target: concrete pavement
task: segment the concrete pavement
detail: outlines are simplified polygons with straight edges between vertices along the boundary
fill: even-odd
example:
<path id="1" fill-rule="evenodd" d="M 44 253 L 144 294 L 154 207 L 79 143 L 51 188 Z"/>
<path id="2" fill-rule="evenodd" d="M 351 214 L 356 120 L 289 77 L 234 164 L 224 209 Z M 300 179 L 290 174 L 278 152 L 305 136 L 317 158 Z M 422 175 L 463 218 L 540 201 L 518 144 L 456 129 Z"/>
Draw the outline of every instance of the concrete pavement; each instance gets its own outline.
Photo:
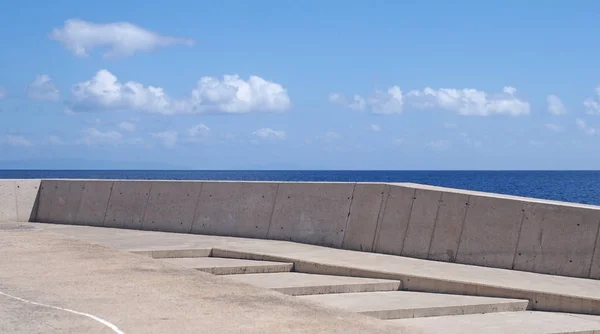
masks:
<path id="1" fill-rule="evenodd" d="M 0 333 L 118 333 L 102 323 L 82 314 L 87 314 L 106 321 L 125 333 L 255 333 L 278 332 L 313 333 L 319 332 L 336 333 L 398 333 L 399 327 L 377 319 L 322 307 L 299 299 L 172 264 L 90 243 L 47 231 L 29 228 L 10 223 L 0 223 L 0 292 L 8 295 L 0 295 Z M 33 305 L 29 301 L 47 306 Z M 80 312 L 76 314 L 65 310 Z"/>
<path id="2" fill-rule="evenodd" d="M 34 225 L 79 239 L 85 240 L 125 250 L 165 252 L 167 249 L 188 251 L 212 249 L 212 256 L 287 262 L 293 262 L 297 271 L 312 273 L 391 279 L 402 281 L 403 288 L 414 291 L 447 293 L 523 299 L 532 301 L 532 308 L 538 310 L 600 315 L 600 280 L 567 277 L 432 261 L 390 255 L 351 251 L 282 241 L 252 239 L 131 230 L 35 223 Z"/>

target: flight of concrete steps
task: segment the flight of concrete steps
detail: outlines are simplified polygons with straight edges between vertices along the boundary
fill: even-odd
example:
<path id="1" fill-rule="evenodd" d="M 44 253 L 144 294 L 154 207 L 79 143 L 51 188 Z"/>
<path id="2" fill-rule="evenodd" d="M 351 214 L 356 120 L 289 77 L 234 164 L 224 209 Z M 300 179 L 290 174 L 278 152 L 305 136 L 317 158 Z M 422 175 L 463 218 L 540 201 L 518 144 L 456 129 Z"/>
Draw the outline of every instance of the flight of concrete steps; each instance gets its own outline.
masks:
<path id="1" fill-rule="evenodd" d="M 578 316 L 565 314 L 527 311 L 529 300 L 402 291 L 400 281 L 380 279 L 310 274 L 293 271 L 294 265 L 289 263 L 208 257 L 163 258 L 164 261 L 216 275 L 224 275 L 235 281 L 273 290 L 325 306 L 363 314 L 385 320 L 423 333 L 469 333 L 473 332 L 498 333 L 595 333 L 600 327 L 596 319 L 586 319 L 585 315 Z"/>

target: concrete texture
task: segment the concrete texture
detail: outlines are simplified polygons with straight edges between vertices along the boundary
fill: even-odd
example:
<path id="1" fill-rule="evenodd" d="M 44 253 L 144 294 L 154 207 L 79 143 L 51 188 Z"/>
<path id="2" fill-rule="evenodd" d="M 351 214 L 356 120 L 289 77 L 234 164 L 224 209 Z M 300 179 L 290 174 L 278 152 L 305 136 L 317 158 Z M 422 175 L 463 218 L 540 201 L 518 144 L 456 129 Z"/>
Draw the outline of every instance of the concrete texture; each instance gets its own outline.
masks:
<path id="1" fill-rule="evenodd" d="M 35 221 L 39 196 L 39 189 L 42 181 L 38 179 L 21 179 L 16 181 L 17 199 L 17 219 L 22 222 Z"/>
<path id="2" fill-rule="evenodd" d="M 79 224 L 83 224 L 93 226 L 103 226 L 108 205 L 111 196 L 113 184 L 113 181 L 90 181 L 82 183 L 81 197 L 74 223 Z"/>
<path id="3" fill-rule="evenodd" d="M 203 182 L 202 189 L 196 212 L 196 217 L 191 232 L 199 234 L 221 235 L 257 238 L 266 238 L 268 233 L 278 185 L 274 183 L 230 182 Z"/>
<path id="4" fill-rule="evenodd" d="M 382 184 L 356 184 L 350 210 L 350 214 L 343 241 L 342 248 L 346 249 L 364 251 L 372 251 L 377 227 L 381 211 L 384 204 L 384 198 L 387 194 L 390 187 Z"/>
<path id="5" fill-rule="evenodd" d="M 195 215 L 202 184 L 201 182 L 155 181 L 152 184 L 150 193 L 146 207 L 143 222 L 141 228 L 145 230 L 158 231 L 180 232 L 189 233 L 191 230 Z"/>
<path id="6" fill-rule="evenodd" d="M 391 186 L 385 202 L 385 206 L 383 210 L 382 217 L 377 230 L 374 251 L 379 253 L 401 255 L 414 199 L 415 193 L 415 189 L 398 186 Z"/>
<path id="7" fill-rule="evenodd" d="M 171 258 L 163 260 L 170 263 L 205 272 L 215 275 L 253 274 L 260 273 L 267 273 L 290 272 L 293 267 L 293 263 L 288 263 L 268 261 L 259 261 L 235 259 L 208 257 L 199 257 L 197 258 Z"/>
<path id="8" fill-rule="evenodd" d="M 40 194 L 38 211 L 35 219 L 40 222 L 46 222 L 66 224 L 72 224 L 75 220 L 78 211 L 82 193 L 84 188 L 84 183 L 89 181 L 73 180 L 66 181 L 64 180 L 42 180 L 40 187 Z"/>
<path id="9" fill-rule="evenodd" d="M 354 189 L 354 184 L 350 183 L 281 183 L 278 190 L 270 228 L 268 234 L 268 238 L 272 239 L 293 241 L 340 248 L 342 245 Z"/>
<path id="10" fill-rule="evenodd" d="M 594 248 L 600 223 L 600 211 L 594 210 L 555 206 L 547 204 L 525 203 L 525 214 L 515 258 L 514 269 L 551 274 L 585 277 L 589 276 L 593 253 L 588 250 Z"/>
<path id="11" fill-rule="evenodd" d="M 460 334 L 467 333 L 487 333 L 491 334 L 520 333 L 526 334 L 533 333 L 545 334 L 554 333 L 579 333 L 584 334 L 600 333 L 600 323 L 595 321 L 566 314 L 543 312 L 508 312 L 454 316 L 392 320 L 387 322 L 402 326 L 405 330 L 414 331 L 418 333 Z"/>
<path id="12" fill-rule="evenodd" d="M 403 244 L 402 255 L 411 257 L 427 259 L 430 246 L 438 214 L 438 210 L 441 199 L 443 193 L 424 189 L 416 189 L 415 194 L 407 229 Z"/>
<path id="13" fill-rule="evenodd" d="M 15 180 L 0 180 L 0 221 L 17 221 L 17 213 L 16 190 L 16 184 Z"/>
<path id="14" fill-rule="evenodd" d="M 212 250 L 211 248 L 189 249 L 180 249 L 176 247 L 170 250 L 168 246 L 159 250 L 139 250 L 141 249 L 130 251 L 136 254 L 145 256 L 156 259 L 183 258 L 198 258 L 207 257 L 211 256 Z"/>
<path id="15" fill-rule="evenodd" d="M 428 259 L 449 262 L 455 262 L 467 207 L 468 207 L 469 195 L 443 192 L 439 206 L 435 227 L 428 253 Z"/>
<path id="16" fill-rule="evenodd" d="M 481 313 L 517 311 L 525 311 L 530 301 L 524 300 L 455 295 L 401 291 L 386 292 L 355 293 L 300 296 L 299 298 L 327 306 L 342 309 L 346 311 L 359 313 L 381 319 L 396 319 L 468 314 Z"/>
<path id="17" fill-rule="evenodd" d="M 114 181 L 104 220 L 104 227 L 114 227 L 136 229 L 141 229 L 146 208 L 152 184 L 152 182 L 146 181 Z"/>
<path id="18" fill-rule="evenodd" d="M 264 260 L 294 263 L 295 270 L 303 272 L 336 275 L 382 278 L 402 281 L 405 289 L 415 291 L 473 295 L 531 300 L 533 309 L 549 311 L 593 314 L 600 315 L 600 281 L 587 279 L 557 276 L 510 270 L 424 260 L 375 253 L 359 252 L 282 241 L 251 239 L 115 229 L 91 227 L 32 223 L 32 225 L 69 236 L 125 250 L 149 251 L 170 249 L 177 254 L 181 250 L 203 249 L 211 248 L 213 257 L 230 257 L 254 260 Z"/>
<path id="19" fill-rule="evenodd" d="M 337 276 L 310 274 L 295 272 L 282 273 L 229 275 L 226 277 L 237 282 L 249 284 L 263 288 L 269 289 L 293 296 L 358 292 L 389 291 L 397 291 L 401 286 L 401 282 L 392 280 Z"/>
<path id="20" fill-rule="evenodd" d="M 596 244 L 594 248 L 589 278 L 596 279 L 600 279 L 600 228 L 596 236 Z"/>
<path id="21" fill-rule="evenodd" d="M 479 265 L 483 266 L 508 269 L 512 268 L 519 235 L 524 213 L 524 203 L 519 201 L 513 201 L 500 198 L 480 197 L 471 196 L 467 210 L 456 261 L 459 263 Z"/>
<path id="22" fill-rule="evenodd" d="M 0 223 L 0 291 L 26 300 L 85 313 L 101 318 L 113 324 L 126 334 L 177 333 L 273 333 L 280 332 L 305 333 L 398 333 L 397 329 L 384 321 L 318 306 L 295 298 L 171 264 L 89 243 L 51 232 L 20 228 Z M 0 332 L 20 334 L 41 333 L 116 333 L 107 327 L 87 317 L 51 308 L 38 306 L 0 295 Z"/>
<path id="23" fill-rule="evenodd" d="M 578 277 L 600 278 L 600 237 L 600 207 L 403 183 L 394 184 L 263 182 L 235 182 L 62 180 L 42 180 L 36 205 L 36 180 L 2 180 L 0 218 L 6 221 L 27 220 L 67 224 L 81 224 L 111 227 L 287 240 L 332 247 L 483 266 Z"/>

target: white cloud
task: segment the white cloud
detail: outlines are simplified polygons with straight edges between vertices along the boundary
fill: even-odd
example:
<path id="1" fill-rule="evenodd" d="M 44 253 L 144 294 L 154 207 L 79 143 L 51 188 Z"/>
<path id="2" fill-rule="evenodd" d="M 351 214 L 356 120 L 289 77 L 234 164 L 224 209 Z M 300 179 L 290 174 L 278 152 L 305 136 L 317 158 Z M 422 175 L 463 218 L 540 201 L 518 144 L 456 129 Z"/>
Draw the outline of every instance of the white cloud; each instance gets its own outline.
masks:
<path id="1" fill-rule="evenodd" d="M 554 124 L 553 124 L 547 123 L 549 124 L 545 124 L 545 127 L 551 131 L 556 132 L 562 132 L 563 130 L 561 126 Z"/>
<path id="2" fill-rule="evenodd" d="M 95 128 L 87 128 L 83 130 L 84 137 L 77 141 L 79 143 L 83 143 L 90 146 L 97 144 L 116 144 L 122 141 L 122 135 L 118 132 L 114 131 L 110 131 L 102 132 Z"/>
<path id="3" fill-rule="evenodd" d="M 547 98 L 548 111 L 552 114 L 555 115 L 559 115 L 566 114 L 567 112 L 566 108 L 561 100 L 558 96 L 554 95 L 548 95 Z"/>
<path id="4" fill-rule="evenodd" d="M 252 76 L 246 81 L 235 75 L 225 75 L 222 79 L 211 77 L 204 77 L 200 79 L 188 98 L 177 100 L 170 98 L 161 87 L 145 86 L 140 83 L 131 81 L 123 83 L 119 82 L 116 76 L 106 70 L 99 70 L 93 78 L 75 85 L 72 90 L 71 109 L 75 111 L 102 110 L 129 110 L 153 113 L 168 114 L 212 112 L 235 113 L 244 113 L 256 111 L 282 111 L 288 109 L 291 105 L 290 99 L 285 88 L 280 85 L 257 76 Z"/>
<path id="5" fill-rule="evenodd" d="M 385 92 L 380 91 L 376 91 L 373 97 L 368 100 L 369 106 L 371 104 L 372 112 L 376 114 L 392 114 L 401 113 L 403 107 L 404 101 L 403 94 L 401 90 L 398 86 L 393 86 Z"/>
<path id="6" fill-rule="evenodd" d="M 414 106 L 421 108 L 436 108 L 452 111 L 465 116 L 488 116 L 498 114 L 504 114 L 514 116 L 529 114 L 530 110 L 530 106 L 528 102 L 522 101 L 513 95 L 516 90 L 508 89 L 509 93 L 503 94 L 492 96 L 485 92 L 472 89 L 454 89 L 444 88 L 436 90 L 428 87 L 421 91 L 413 90 L 407 94 L 407 100 Z"/>
<path id="7" fill-rule="evenodd" d="M 595 89 L 596 95 L 595 99 L 593 98 L 587 98 L 584 102 L 584 106 L 588 114 L 600 114 L 600 86 L 599 86 Z"/>
<path id="8" fill-rule="evenodd" d="M 511 86 L 506 86 L 503 88 L 503 92 L 510 95 L 514 95 L 516 93 L 517 89 Z"/>
<path id="9" fill-rule="evenodd" d="M 381 125 L 380 127 L 378 124 L 371 124 L 370 126 L 370 130 L 375 132 L 379 132 L 382 131 Z"/>
<path id="10" fill-rule="evenodd" d="M 285 139 L 287 134 L 283 131 L 279 130 L 274 130 L 270 128 L 262 128 L 252 133 L 254 135 L 264 139 L 281 140 Z"/>
<path id="11" fill-rule="evenodd" d="M 252 111 L 280 111 L 288 109 L 291 105 L 290 99 L 285 88 L 279 84 L 269 81 L 257 76 L 251 76 L 246 82 L 237 75 L 225 75 L 222 80 L 212 77 L 204 77 L 199 80 L 197 86 L 192 92 L 190 102 L 192 110 L 197 111 L 215 110 L 228 113 L 244 113 Z"/>
<path id="12" fill-rule="evenodd" d="M 367 109 L 374 114 L 397 114 L 402 112 L 404 101 L 403 93 L 398 86 L 393 86 L 386 91 L 376 90 L 370 97 L 366 98 L 355 94 L 349 102 L 342 94 L 334 93 L 329 96 L 329 100 L 330 102 L 343 105 L 351 109 L 362 111 Z"/>
<path id="13" fill-rule="evenodd" d="M 162 141 L 164 146 L 168 148 L 171 148 L 175 146 L 178 140 L 178 133 L 174 131 L 163 131 L 165 132 L 152 133 L 152 136 Z"/>
<path id="14" fill-rule="evenodd" d="M 20 147 L 28 147 L 32 146 L 32 144 L 29 140 L 22 136 L 16 135 L 6 135 L 3 141 L 1 141 L 11 146 Z"/>
<path id="15" fill-rule="evenodd" d="M 122 130 L 130 132 L 134 132 L 136 129 L 136 125 L 130 122 L 122 121 L 124 122 L 119 123 L 118 127 Z"/>
<path id="16" fill-rule="evenodd" d="M 72 19 L 65 21 L 63 28 L 55 28 L 50 35 L 50 38 L 59 42 L 66 48 L 78 56 L 87 56 L 94 49 L 98 48 L 106 50 L 103 57 L 117 57 L 130 56 L 139 51 L 150 51 L 156 48 L 179 44 L 184 44 L 190 46 L 194 44 L 193 39 L 164 36 L 144 29 L 128 22 L 119 22 L 103 24 L 97 24 L 78 19 Z"/>
<path id="17" fill-rule="evenodd" d="M 5 89 L 2 87 L 0 87 L 0 100 L 2 100 L 6 95 L 7 94 Z"/>
<path id="18" fill-rule="evenodd" d="M 190 128 L 188 131 L 189 136 L 193 137 L 202 136 L 207 136 L 210 132 L 210 128 L 208 127 L 204 124 L 200 123 Z"/>
<path id="19" fill-rule="evenodd" d="M 441 150 L 446 149 L 450 146 L 450 142 L 446 140 L 436 140 L 428 143 L 427 146 L 433 149 L 437 149 Z"/>
<path id="20" fill-rule="evenodd" d="M 364 98 L 359 95 L 354 95 L 353 100 L 349 101 L 341 95 L 336 93 L 330 95 L 329 100 L 334 103 L 341 104 L 351 109 L 362 110 L 368 109 L 374 114 L 397 114 L 402 112 L 405 105 L 423 109 L 442 109 L 452 111 L 462 115 L 487 116 L 497 114 L 505 114 L 515 116 L 530 113 L 530 104 L 516 97 L 516 89 L 510 86 L 504 87 L 503 93 L 493 95 L 473 89 L 460 89 L 444 88 L 436 90 L 428 87 L 422 90 L 411 90 L 406 96 L 398 86 L 392 86 L 386 91 L 376 91 L 370 98 Z"/>
<path id="21" fill-rule="evenodd" d="M 331 93 L 329 96 L 329 101 L 332 103 L 343 103 L 344 99 L 344 98 L 341 94 L 337 93 Z"/>
<path id="22" fill-rule="evenodd" d="M 578 128 L 586 134 L 589 135 L 595 135 L 598 131 L 594 128 L 590 127 L 584 120 L 578 118 L 577 120 L 576 118 L 576 124 Z"/>
<path id="23" fill-rule="evenodd" d="M 352 98 L 352 101 L 348 103 L 348 107 L 351 109 L 361 111 L 365 109 L 367 104 L 367 101 L 362 97 L 358 95 L 354 95 Z"/>
<path id="24" fill-rule="evenodd" d="M 45 74 L 36 76 L 36 77 L 32 83 L 30 83 L 27 89 L 27 93 L 29 98 L 37 100 L 58 101 L 60 98 L 60 91 L 57 89 L 49 75 Z"/>

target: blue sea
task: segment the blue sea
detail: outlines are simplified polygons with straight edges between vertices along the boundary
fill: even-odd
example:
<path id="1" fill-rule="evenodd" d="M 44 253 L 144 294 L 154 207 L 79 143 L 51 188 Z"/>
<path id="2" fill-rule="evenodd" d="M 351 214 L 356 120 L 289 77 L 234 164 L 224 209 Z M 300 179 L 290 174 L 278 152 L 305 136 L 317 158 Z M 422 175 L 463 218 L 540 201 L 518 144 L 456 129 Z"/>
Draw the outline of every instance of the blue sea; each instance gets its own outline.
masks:
<path id="1" fill-rule="evenodd" d="M 199 180 L 240 180 L 263 181 L 321 181 L 352 182 L 410 182 L 431 185 L 538 198 L 580 203 L 600 205 L 600 171 L 198 171 L 150 170 L 138 171 L 132 170 L 0 170 L 0 178 L 65 178 L 122 179 Z"/>

